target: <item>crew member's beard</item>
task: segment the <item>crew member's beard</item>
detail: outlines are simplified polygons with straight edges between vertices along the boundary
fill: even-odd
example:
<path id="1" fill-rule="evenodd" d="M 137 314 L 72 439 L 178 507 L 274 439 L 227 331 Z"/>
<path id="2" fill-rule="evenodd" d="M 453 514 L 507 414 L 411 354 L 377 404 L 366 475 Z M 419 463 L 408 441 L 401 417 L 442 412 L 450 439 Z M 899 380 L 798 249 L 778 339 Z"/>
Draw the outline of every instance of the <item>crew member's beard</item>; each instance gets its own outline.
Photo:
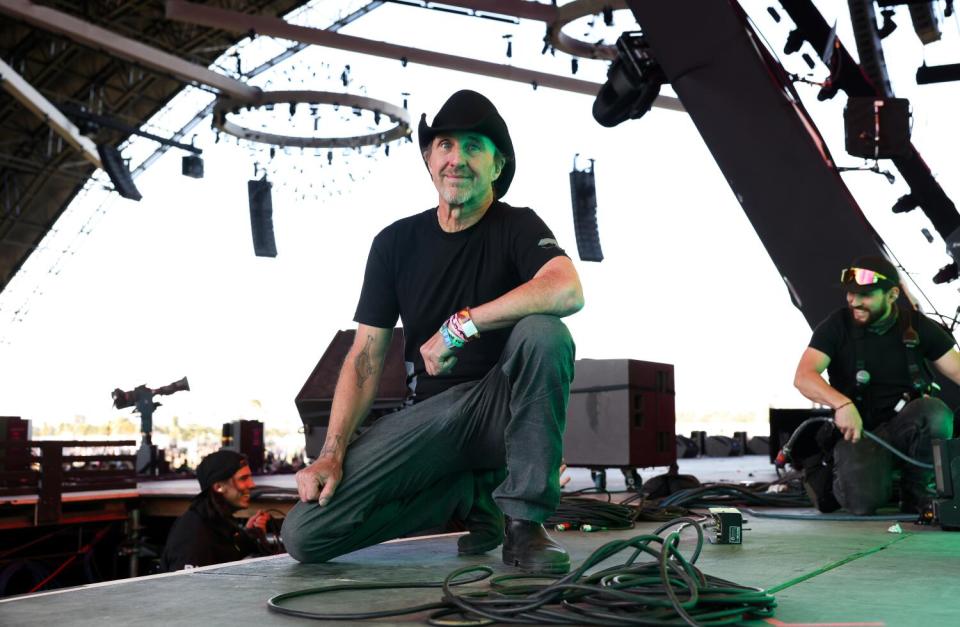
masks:
<path id="1" fill-rule="evenodd" d="M 861 327 L 867 327 L 872 325 L 885 318 L 890 312 L 890 307 L 888 306 L 878 313 L 876 313 L 864 307 L 853 307 L 849 307 L 854 324 Z M 867 317 L 864 319 L 858 319 L 854 313 L 856 311 L 861 311 L 867 313 Z"/>

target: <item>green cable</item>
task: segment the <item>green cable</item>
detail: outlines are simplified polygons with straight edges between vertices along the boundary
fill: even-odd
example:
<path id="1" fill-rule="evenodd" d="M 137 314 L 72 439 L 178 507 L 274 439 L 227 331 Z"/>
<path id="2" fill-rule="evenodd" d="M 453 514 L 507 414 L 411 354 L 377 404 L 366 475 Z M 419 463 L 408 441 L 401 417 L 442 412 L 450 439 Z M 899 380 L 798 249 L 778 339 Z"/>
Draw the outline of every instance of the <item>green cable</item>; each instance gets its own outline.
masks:
<path id="1" fill-rule="evenodd" d="M 842 559 L 830 563 L 815 570 L 768 589 L 765 591 L 769 594 L 773 594 L 782 590 L 848 563 L 867 556 L 885 549 L 895 543 L 904 540 L 913 534 L 905 534 L 881 545 L 862 551 L 854 553 Z"/>

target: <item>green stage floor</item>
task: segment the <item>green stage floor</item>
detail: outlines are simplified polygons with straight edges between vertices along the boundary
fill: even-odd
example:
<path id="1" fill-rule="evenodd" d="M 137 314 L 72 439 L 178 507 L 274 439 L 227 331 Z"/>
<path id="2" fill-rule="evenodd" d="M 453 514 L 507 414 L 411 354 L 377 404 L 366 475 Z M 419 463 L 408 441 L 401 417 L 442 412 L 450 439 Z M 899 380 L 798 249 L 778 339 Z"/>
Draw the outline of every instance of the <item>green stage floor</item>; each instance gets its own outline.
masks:
<path id="1" fill-rule="evenodd" d="M 743 545 L 705 545 L 696 566 L 705 573 L 746 585 L 772 589 L 840 561 L 850 561 L 775 592 L 778 605 L 774 618 L 748 623 L 752 625 L 830 625 L 906 627 L 960 625 L 960 533 L 902 523 L 903 534 L 890 533 L 888 521 L 837 522 L 756 518 L 747 514 Z M 405 540 L 371 547 L 323 565 L 301 565 L 284 555 L 221 566 L 0 600 L 0 626 L 204 625 L 303 625 L 317 622 L 270 613 L 266 600 L 277 593 L 349 582 L 439 580 L 455 569 L 468 564 L 487 564 L 500 574 L 511 571 L 500 563 L 498 550 L 482 557 L 458 558 L 455 535 Z M 440 590 L 394 590 L 295 600 L 295 606 L 333 612 L 366 611 L 431 602 L 440 599 Z M 555 532 L 578 564 L 602 543 L 652 531 L 657 523 L 641 523 L 634 531 L 597 533 Z M 378 624 L 422 624 L 425 614 L 374 621 Z M 681 546 L 692 549 L 694 535 L 687 531 Z"/>

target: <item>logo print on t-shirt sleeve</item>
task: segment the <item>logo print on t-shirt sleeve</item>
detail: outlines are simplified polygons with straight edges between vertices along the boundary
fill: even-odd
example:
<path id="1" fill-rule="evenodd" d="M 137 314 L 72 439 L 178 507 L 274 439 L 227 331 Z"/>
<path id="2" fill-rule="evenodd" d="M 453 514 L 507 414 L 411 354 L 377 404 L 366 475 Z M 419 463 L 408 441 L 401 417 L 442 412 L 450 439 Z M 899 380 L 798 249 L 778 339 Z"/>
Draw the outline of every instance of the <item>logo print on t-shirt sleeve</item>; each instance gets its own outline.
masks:
<path id="1" fill-rule="evenodd" d="M 551 238 L 543 238 L 538 242 L 538 246 L 542 248 L 559 247 L 558 243 L 555 239 Z"/>

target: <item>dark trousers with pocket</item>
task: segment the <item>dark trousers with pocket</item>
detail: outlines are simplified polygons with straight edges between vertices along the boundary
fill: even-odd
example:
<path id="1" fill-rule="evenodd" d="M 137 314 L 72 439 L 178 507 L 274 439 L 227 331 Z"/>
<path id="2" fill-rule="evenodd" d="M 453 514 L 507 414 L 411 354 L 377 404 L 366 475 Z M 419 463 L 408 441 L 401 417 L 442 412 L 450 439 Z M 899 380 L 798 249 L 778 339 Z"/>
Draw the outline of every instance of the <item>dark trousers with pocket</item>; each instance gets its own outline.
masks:
<path id="1" fill-rule="evenodd" d="M 326 507 L 313 502 L 299 502 L 289 511 L 282 528 L 282 540 L 290 555 L 301 562 L 322 562 L 361 548 L 427 528 L 442 526 L 453 516 L 464 517 L 473 505 L 475 472 L 507 468 L 507 477 L 492 493 L 497 504 L 508 517 L 542 522 L 551 515 L 559 502 L 559 470 L 570 383 L 574 372 L 574 343 L 565 325 L 555 316 L 531 315 L 515 324 L 497 365 L 480 381 L 461 384 L 441 394 L 378 420 L 349 446 L 343 468 L 343 480 Z"/>
<path id="2" fill-rule="evenodd" d="M 898 467 L 901 471 L 900 489 L 901 497 L 901 509 L 912 514 L 932 493 L 933 471 L 906 462 L 872 440 L 863 437 L 856 445 L 841 439 L 833 449 L 834 465 L 833 491 L 838 502 L 849 512 L 856 515 L 872 515 L 892 499 L 893 471 Z M 932 463 L 932 440 L 952 438 L 953 424 L 953 413 L 945 403 L 933 397 L 924 397 L 909 402 L 895 417 L 873 429 L 873 433 L 892 445 L 906 455 L 921 462 Z"/>

